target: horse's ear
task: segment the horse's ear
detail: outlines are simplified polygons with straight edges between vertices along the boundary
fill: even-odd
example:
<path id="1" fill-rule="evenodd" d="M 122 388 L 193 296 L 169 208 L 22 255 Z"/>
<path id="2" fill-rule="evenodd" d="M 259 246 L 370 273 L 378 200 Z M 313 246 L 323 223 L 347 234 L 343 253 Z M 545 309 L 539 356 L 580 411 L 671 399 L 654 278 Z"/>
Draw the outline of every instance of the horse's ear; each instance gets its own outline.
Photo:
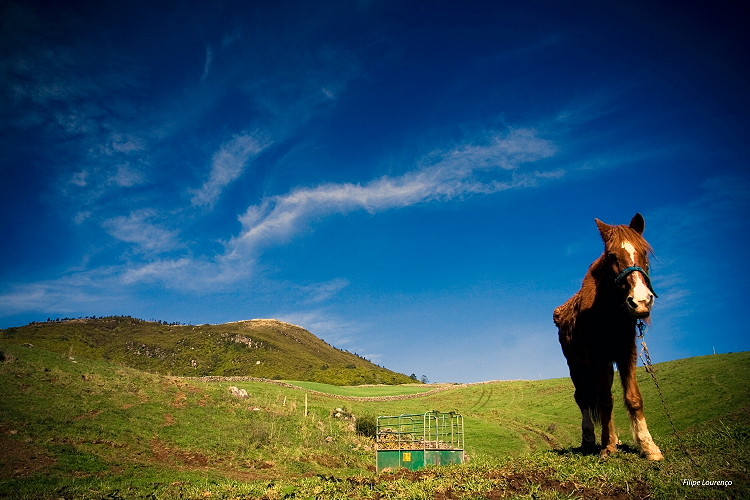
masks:
<path id="1" fill-rule="evenodd" d="M 611 226 L 596 218 L 595 221 L 599 229 L 600 233 L 602 237 L 605 241 L 608 239 L 608 235 L 610 231 Z"/>
<path id="2" fill-rule="evenodd" d="M 630 223 L 630 228 L 631 228 L 640 234 L 643 234 L 645 227 L 645 219 L 640 213 L 636 213 Z"/>

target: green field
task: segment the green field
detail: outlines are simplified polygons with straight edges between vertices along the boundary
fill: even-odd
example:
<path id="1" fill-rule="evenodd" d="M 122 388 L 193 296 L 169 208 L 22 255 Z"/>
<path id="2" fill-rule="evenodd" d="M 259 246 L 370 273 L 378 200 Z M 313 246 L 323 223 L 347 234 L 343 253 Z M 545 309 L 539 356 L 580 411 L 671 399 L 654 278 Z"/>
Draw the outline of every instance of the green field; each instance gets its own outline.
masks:
<path id="1" fill-rule="evenodd" d="M 399 396 L 417 394 L 423 393 L 435 390 L 435 386 L 425 385 L 371 385 L 349 386 L 336 386 L 317 382 L 299 381 L 285 381 L 288 383 L 304 389 L 334 395 L 353 397 L 370 397 Z"/>
<path id="2" fill-rule="evenodd" d="M 153 374 L 110 361 L 78 358 L 41 348 L 0 342 L 0 450 L 0 498 L 261 498 L 265 499 L 404 498 L 750 498 L 750 436 L 750 352 L 687 359 L 657 365 L 657 375 L 679 435 L 675 434 L 652 382 L 644 371 L 640 375 L 650 429 L 667 457 L 661 464 L 644 461 L 633 449 L 621 403 L 616 416 L 624 449 L 607 461 L 579 453 L 579 418 L 569 379 L 502 382 L 441 387 L 441 391 L 415 395 L 434 386 L 344 387 L 296 382 L 305 387 L 293 388 L 262 382 L 207 381 Z M 352 422 L 331 417 L 340 406 L 367 423 L 376 416 L 437 410 L 461 412 L 465 418 L 467 464 L 419 471 L 375 474 L 373 440 L 352 430 Z M 230 385 L 246 389 L 250 397 L 242 400 L 229 395 Z M 731 481 L 731 486 L 700 483 L 708 481 Z"/>

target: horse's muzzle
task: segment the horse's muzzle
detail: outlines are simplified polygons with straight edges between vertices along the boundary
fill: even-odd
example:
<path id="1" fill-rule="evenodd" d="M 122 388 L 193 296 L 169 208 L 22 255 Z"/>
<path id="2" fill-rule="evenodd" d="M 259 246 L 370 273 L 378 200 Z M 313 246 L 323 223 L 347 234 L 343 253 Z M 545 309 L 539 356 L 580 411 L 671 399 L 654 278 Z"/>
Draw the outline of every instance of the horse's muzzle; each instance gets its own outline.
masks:
<path id="1" fill-rule="evenodd" d="M 628 311 L 633 318 L 638 319 L 643 319 L 649 316 L 654 302 L 654 296 L 649 294 L 647 298 L 636 299 L 635 297 L 629 296 L 626 301 L 626 304 Z"/>

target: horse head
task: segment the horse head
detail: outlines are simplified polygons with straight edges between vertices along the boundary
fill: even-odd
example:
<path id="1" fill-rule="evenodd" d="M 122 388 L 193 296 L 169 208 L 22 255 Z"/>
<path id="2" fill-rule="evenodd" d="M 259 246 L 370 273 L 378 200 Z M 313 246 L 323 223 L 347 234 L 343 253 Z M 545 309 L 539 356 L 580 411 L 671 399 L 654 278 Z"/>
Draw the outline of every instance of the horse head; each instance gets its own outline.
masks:
<path id="1" fill-rule="evenodd" d="M 643 236 L 645 221 L 641 214 L 637 213 L 633 218 L 628 226 L 622 225 L 613 226 L 596 219 L 598 227 L 605 244 L 605 252 L 602 258 L 607 260 L 605 265 L 611 266 L 611 270 L 614 275 L 614 285 L 624 290 L 626 294 L 624 303 L 628 311 L 633 318 L 642 319 L 649 316 L 656 296 L 650 278 L 649 256 L 652 252 L 652 248 Z"/>

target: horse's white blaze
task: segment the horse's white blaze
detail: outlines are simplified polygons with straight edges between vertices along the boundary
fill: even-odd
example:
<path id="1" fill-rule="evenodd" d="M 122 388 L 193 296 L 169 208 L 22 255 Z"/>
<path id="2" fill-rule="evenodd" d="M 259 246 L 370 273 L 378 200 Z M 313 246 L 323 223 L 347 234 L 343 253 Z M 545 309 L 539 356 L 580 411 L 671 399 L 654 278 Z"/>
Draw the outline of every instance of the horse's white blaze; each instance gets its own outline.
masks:
<path id="1" fill-rule="evenodd" d="M 635 281 L 635 285 L 632 289 L 631 292 L 633 299 L 636 303 L 649 303 L 652 299 L 652 294 L 644 279 L 643 275 L 640 273 L 633 273 Z M 636 263 L 635 257 L 636 253 L 635 247 L 628 241 L 623 241 L 621 247 L 628 253 L 629 257 L 628 266 L 634 266 Z"/>
<path id="2" fill-rule="evenodd" d="M 621 245 L 621 248 L 625 249 L 626 251 L 629 255 L 630 259 L 627 266 L 631 266 L 635 265 L 635 259 L 636 251 L 634 246 L 628 241 L 623 241 Z"/>
<path id="3" fill-rule="evenodd" d="M 649 303 L 652 299 L 652 295 L 650 290 L 645 283 L 642 275 L 639 272 L 635 277 L 636 281 L 636 285 L 633 287 L 632 292 L 633 299 L 638 303 L 641 302 Z"/>

